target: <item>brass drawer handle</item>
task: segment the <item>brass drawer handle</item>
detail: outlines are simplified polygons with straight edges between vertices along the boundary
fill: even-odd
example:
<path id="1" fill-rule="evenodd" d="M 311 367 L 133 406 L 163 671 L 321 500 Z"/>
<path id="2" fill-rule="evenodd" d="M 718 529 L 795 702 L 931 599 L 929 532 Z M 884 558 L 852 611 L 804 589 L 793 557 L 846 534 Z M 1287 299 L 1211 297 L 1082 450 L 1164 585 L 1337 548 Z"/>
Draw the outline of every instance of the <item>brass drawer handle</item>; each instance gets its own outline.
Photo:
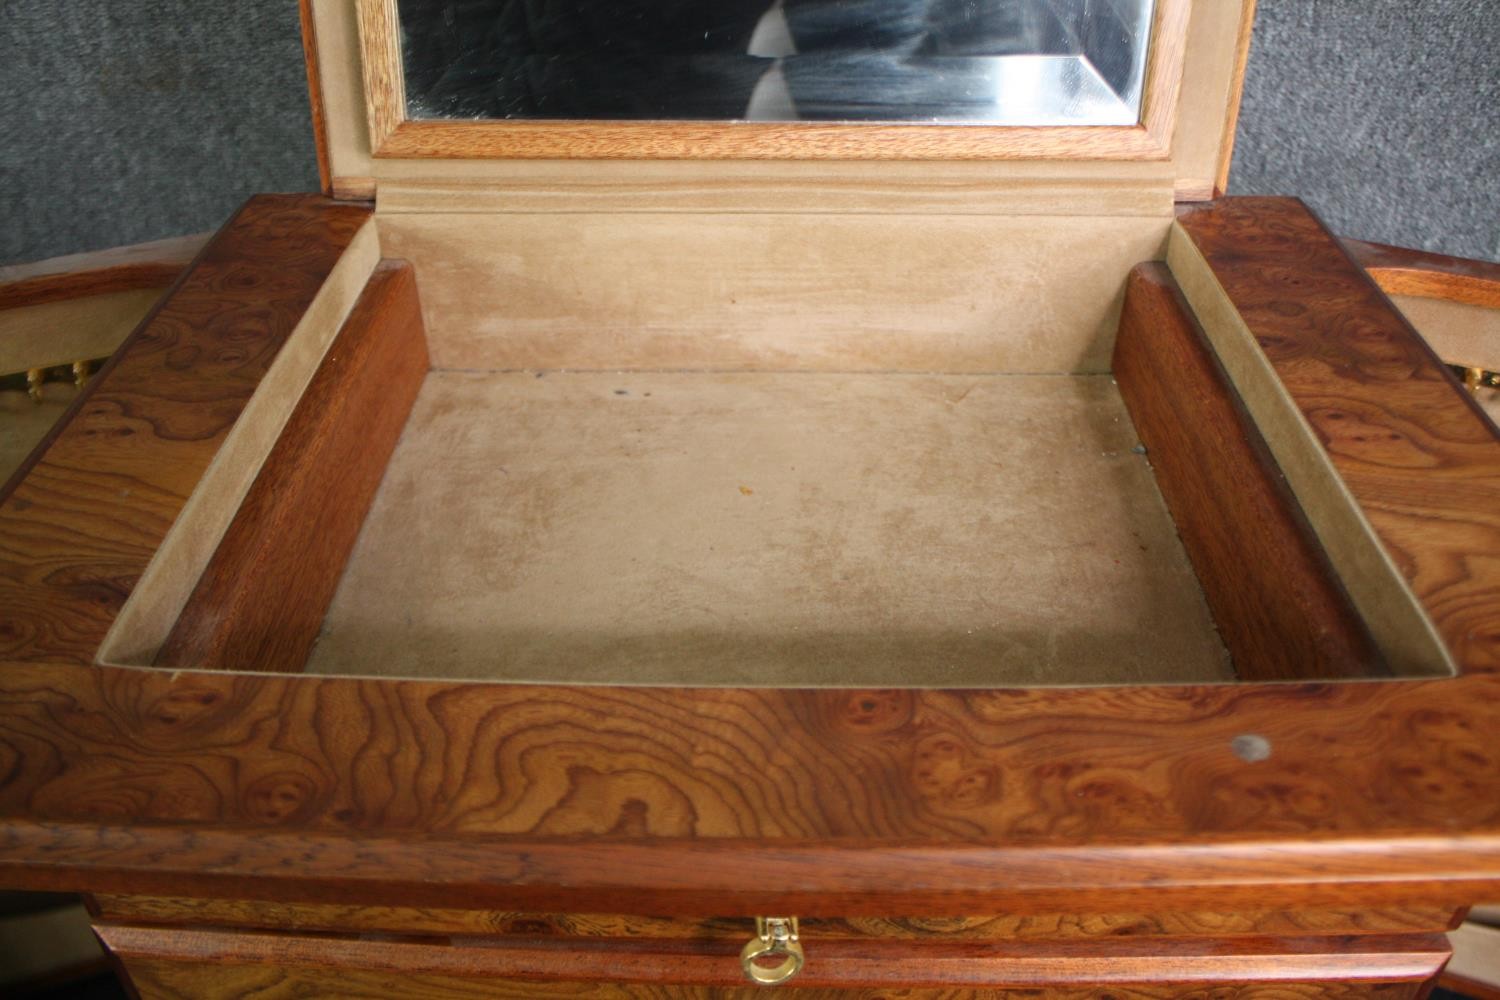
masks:
<path id="1" fill-rule="evenodd" d="M 805 955 L 799 939 L 798 921 L 796 917 L 756 917 L 756 935 L 741 951 L 741 965 L 747 977 L 756 984 L 771 986 L 782 984 L 795 977 L 805 964 Z M 767 960 L 780 959 L 772 965 L 761 964 Z"/>

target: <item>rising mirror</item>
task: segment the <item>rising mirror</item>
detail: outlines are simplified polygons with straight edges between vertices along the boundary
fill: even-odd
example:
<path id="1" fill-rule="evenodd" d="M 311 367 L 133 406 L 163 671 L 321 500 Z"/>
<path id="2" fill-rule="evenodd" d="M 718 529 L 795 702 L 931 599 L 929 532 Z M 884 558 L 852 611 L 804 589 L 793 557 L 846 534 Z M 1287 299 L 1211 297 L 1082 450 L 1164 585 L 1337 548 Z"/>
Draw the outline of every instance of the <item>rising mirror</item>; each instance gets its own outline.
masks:
<path id="1" fill-rule="evenodd" d="M 1019 126 L 1132 125 L 1139 121 L 1154 0 L 398 0 L 408 119 L 829 121 L 958 123 Z"/>

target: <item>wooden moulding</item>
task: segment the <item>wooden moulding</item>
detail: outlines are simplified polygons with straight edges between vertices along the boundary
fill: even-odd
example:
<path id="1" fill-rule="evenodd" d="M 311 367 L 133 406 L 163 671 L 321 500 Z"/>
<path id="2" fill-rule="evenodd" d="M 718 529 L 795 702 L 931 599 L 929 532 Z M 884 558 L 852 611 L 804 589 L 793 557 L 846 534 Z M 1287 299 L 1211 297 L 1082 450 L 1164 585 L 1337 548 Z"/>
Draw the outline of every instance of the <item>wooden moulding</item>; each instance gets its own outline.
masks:
<path id="1" fill-rule="evenodd" d="M 254 670 L 301 670 L 390 455 L 429 365 L 412 266 L 402 261 L 386 261 L 379 266 L 291 416 L 155 661 L 158 666 Z"/>
<path id="2" fill-rule="evenodd" d="M 210 235 L 205 233 L 49 259 L 32 263 L 0 267 L 0 310 L 34 306 L 80 298 L 147 289 L 163 289 L 173 284 L 203 248 Z"/>
<path id="3" fill-rule="evenodd" d="M 894 693 L 533 687 L 15 665 L 0 675 L 7 758 L 33 761 L 0 791 L 0 883 L 32 888 L 360 904 L 676 915 L 786 913 L 815 917 L 1409 905 L 1413 901 L 1456 908 L 1500 889 L 1500 779 L 1488 737 L 1500 700 L 1494 680 L 1305 686 Z M 1235 748 L 1244 733 L 1262 733 L 1272 756 L 1248 763 Z M 789 755 L 783 747 L 820 747 L 816 757 Z"/>
<path id="4" fill-rule="evenodd" d="M 1182 207 L 1168 257 L 1200 318 L 1229 304 L 1282 384 L 1301 421 L 1305 421 L 1461 669 L 1471 673 L 1500 671 L 1500 526 L 1500 436 L 1472 398 L 1330 232 L 1301 203 L 1291 199 L 1246 198 Z"/>
<path id="5" fill-rule="evenodd" d="M 93 894 L 93 914 L 102 921 L 119 924 L 208 926 L 289 931 L 570 938 L 732 940 L 744 943 L 747 925 L 743 918 L 669 918 L 622 914 L 558 914 L 393 906 L 347 906 Z M 1225 938 L 1429 933 L 1450 930 L 1459 925 L 1463 911 L 1427 906 L 1338 910 L 1264 910 L 1081 914 L 1041 913 L 932 918 L 803 918 L 802 934 L 822 940 L 848 938 L 896 941 L 1018 941 L 1096 940 L 1182 936 Z"/>
<path id="6" fill-rule="evenodd" d="M 0 656 L 16 660 L 89 663 L 122 605 L 280 350 L 371 211 L 366 206 L 338 205 L 314 196 L 258 196 L 241 209 L 83 391 L 49 437 L 0 492 Z"/>
<path id="7" fill-rule="evenodd" d="M 560 982 L 496 982 L 449 976 L 422 976 L 419 980 L 394 982 L 388 974 L 304 967 L 290 971 L 266 965 L 226 967 L 145 959 L 130 964 L 130 972 L 143 1000 L 217 1000 L 264 995 L 333 996 L 355 1000 L 617 1000 L 752 1000 L 767 996 L 765 987 L 714 988 L 710 993 L 697 986 Z M 1108 996 L 1141 1000 L 1201 1000 L 1207 994 L 1218 1000 L 1412 1000 L 1427 996 L 1428 988 L 1417 982 L 1348 985 L 1322 982 L 1219 985 L 1208 991 L 1203 984 L 1138 984 L 1107 990 Z M 783 991 L 799 1000 L 926 1000 L 1098 1000 L 1103 991 L 1097 986 L 1052 985 L 1009 992 L 986 988 L 901 988 L 897 994 L 886 988 L 792 988 Z"/>
<path id="8" fill-rule="evenodd" d="M 1163 493 L 1240 678 L 1247 681 L 1373 677 L 1388 672 L 1368 632 L 1352 606 L 1265 445 L 1164 265 L 1144 264 L 1132 271 L 1114 353 L 1113 372 Z"/>
<path id="9" fill-rule="evenodd" d="M 574 158 L 771 159 L 1166 159 L 1169 154 L 1181 82 L 1191 0 L 1158 0 L 1139 126 L 1002 127 L 978 125 L 922 125 L 813 123 L 541 121 L 466 121 L 407 119 L 395 0 L 358 0 L 361 52 L 372 149 L 375 157 L 394 157 L 570 159 Z"/>
<path id="10" fill-rule="evenodd" d="M 811 956 L 795 982 L 796 990 L 893 987 L 983 989 L 1114 987 L 1239 983 L 1423 983 L 1435 975 L 1450 952 L 1440 934 L 1403 937 L 1367 937 L 1340 943 L 1336 950 L 1318 939 L 1247 939 L 1227 948 L 1218 943 L 1139 941 L 1090 942 L 1082 946 L 1011 944 L 1002 949 L 975 943 L 923 944 L 919 952 L 877 941 L 803 941 Z M 299 970 L 322 970 L 404 977 L 453 977 L 489 983 L 594 983 L 732 988 L 745 986 L 738 959 L 739 942 L 509 942 L 474 941 L 466 946 L 179 929 L 159 930 L 107 924 L 96 927 L 103 941 L 133 973 L 140 962 L 188 962 L 214 968 L 249 965 L 281 967 L 294 980 Z"/>
<path id="11" fill-rule="evenodd" d="M 1387 294 L 1440 299 L 1500 310 L 1500 264 L 1346 239 L 1341 242 L 1350 255 Z"/>

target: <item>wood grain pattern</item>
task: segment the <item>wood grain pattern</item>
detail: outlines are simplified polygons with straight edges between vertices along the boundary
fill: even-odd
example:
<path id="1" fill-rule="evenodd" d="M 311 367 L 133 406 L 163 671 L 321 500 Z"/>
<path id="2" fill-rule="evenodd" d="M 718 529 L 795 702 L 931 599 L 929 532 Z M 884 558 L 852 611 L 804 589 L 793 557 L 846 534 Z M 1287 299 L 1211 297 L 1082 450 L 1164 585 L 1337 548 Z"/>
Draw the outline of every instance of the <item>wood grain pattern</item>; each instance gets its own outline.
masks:
<path id="1" fill-rule="evenodd" d="M 1114 375 L 1215 618 L 1241 680 L 1304 680 L 1379 676 L 1389 671 L 1340 584 L 1258 431 L 1239 400 L 1164 264 L 1144 264 L 1132 271 L 1113 358 Z"/>
<path id="2" fill-rule="evenodd" d="M 406 118 L 406 101 L 404 71 L 401 57 L 400 24 L 395 0 L 358 0 L 355 4 L 358 30 L 365 101 L 371 151 L 376 155 L 389 146 L 395 134 Z"/>
<path id="3" fill-rule="evenodd" d="M 1490 734 L 1500 718 L 1500 678 L 1336 685 L 890 692 L 510 686 L 15 665 L 0 673 L 1 763 L 10 777 L 0 790 L 0 882 L 36 888 L 353 903 L 591 913 L 865 916 L 1407 905 L 1462 905 L 1500 890 L 1500 769 Z M 1234 749 L 1243 734 L 1261 735 L 1271 756 L 1251 763 Z"/>
<path id="4" fill-rule="evenodd" d="M 1144 126 L 983 126 L 728 122 L 496 121 L 401 120 L 374 153 L 379 158 L 652 159 L 752 159 L 989 160 L 993 159 L 1116 160 L 1166 160 L 1167 147 Z"/>
<path id="5" fill-rule="evenodd" d="M 255 965 L 226 967 L 140 958 L 129 963 L 129 973 L 142 1000 L 239 1000 L 243 998 L 336 996 L 350 1000 L 594 1000 L 753 1000 L 779 994 L 798 1000 L 1415 1000 L 1427 993 L 1421 984 L 1262 983 L 1243 985 L 1200 985 L 1058 986 L 1003 990 L 989 988 L 811 989 L 786 986 L 769 995 L 764 987 L 717 987 L 571 982 L 544 983 L 479 981 L 453 976 L 404 976 L 397 980 L 380 973 Z"/>
<path id="6" fill-rule="evenodd" d="M 105 922 L 120 923 L 326 932 L 567 938 L 745 939 L 747 920 L 742 917 L 675 918 L 621 914 L 535 913 L 462 909 L 279 903 L 262 901 L 94 894 L 94 914 Z M 1463 911 L 1435 907 L 1409 906 L 1343 910 L 1269 910 L 1062 914 L 1048 913 L 952 917 L 814 917 L 801 920 L 802 934 L 816 939 L 873 938 L 895 941 L 975 940 L 1077 940 L 1178 936 L 1226 938 L 1248 936 L 1325 936 L 1447 931 L 1459 923 Z"/>
<path id="7" fill-rule="evenodd" d="M 155 661 L 158 666 L 222 669 L 299 671 L 305 662 L 362 523 L 429 365 L 413 269 L 404 261 L 388 261 L 379 265 L 299 402 Z"/>
<path id="8" fill-rule="evenodd" d="M 1401 937 L 1364 937 L 1350 940 L 1251 938 L 1232 943 L 1149 940 L 1051 944 L 927 943 L 916 953 L 878 941 L 802 939 L 809 960 L 794 982 L 798 988 L 1027 988 L 1183 984 L 1298 983 L 1324 980 L 1373 983 L 1424 982 L 1435 975 L 1451 952 L 1441 934 Z M 744 941 L 512 941 L 492 939 L 456 939 L 451 945 L 190 929 L 163 929 L 104 924 L 95 926 L 103 942 L 129 967 L 136 960 L 196 961 L 223 966 L 258 964 L 382 973 L 391 976 L 454 976 L 486 981 L 571 982 L 736 988 L 745 986 L 737 954 Z"/>
<path id="9" fill-rule="evenodd" d="M 207 247 L 170 296 L 166 296 L 79 397 L 50 440 L 0 493 L 0 656 L 18 660 L 87 663 L 131 589 L 254 389 L 348 242 L 370 214 L 368 207 L 335 204 L 315 196 L 258 196 L 246 204 Z M 129 504 L 129 516 L 120 516 L 120 504 Z"/>
<path id="10" fill-rule="evenodd" d="M 1455 257 L 1344 238 L 1341 243 L 1351 256 L 1387 294 L 1442 299 L 1490 308 L 1500 308 L 1500 263 Z"/>
<path id="11" fill-rule="evenodd" d="M 1316 217 L 1294 199 L 1236 198 L 1179 209 L 1179 222 L 1201 252 L 1372 525 L 1464 671 L 1500 671 L 1500 509 L 1500 436 L 1426 344 Z"/>
<path id="12" fill-rule="evenodd" d="M 170 286 L 192 262 L 208 241 L 211 234 L 203 233 L 21 264 L 0 267 L 0 309 L 11 309 L 91 296 Z"/>
<path id="13" fill-rule="evenodd" d="M 381 158 L 668 159 L 885 159 L 889 160 L 1050 159 L 1167 159 L 1180 91 L 1191 0 L 1158 0 L 1139 126 L 1002 127 L 978 125 L 911 125 L 796 122 L 789 123 L 668 121 L 529 121 L 408 119 L 394 0 L 358 0 L 358 14 L 366 104 L 374 156 Z"/>

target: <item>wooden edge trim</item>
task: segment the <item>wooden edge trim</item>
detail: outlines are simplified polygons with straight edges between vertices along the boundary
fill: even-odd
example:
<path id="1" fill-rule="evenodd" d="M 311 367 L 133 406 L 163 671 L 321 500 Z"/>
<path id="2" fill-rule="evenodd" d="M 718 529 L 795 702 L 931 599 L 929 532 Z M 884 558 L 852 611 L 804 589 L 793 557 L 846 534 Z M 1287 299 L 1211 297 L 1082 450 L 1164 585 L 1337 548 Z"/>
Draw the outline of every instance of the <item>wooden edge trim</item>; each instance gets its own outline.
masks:
<path id="1" fill-rule="evenodd" d="M 1438 934 L 1363 938 L 1350 942 L 1309 939 L 1245 940 L 1228 947 L 1217 941 L 1090 942 L 1087 946 L 1009 944 L 1004 950 L 981 944 L 922 944 L 920 960 L 880 942 L 803 940 L 810 960 L 795 982 L 797 987 L 914 986 L 1026 987 L 1053 984 L 1209 983 L 1226 981 L 1291 982 L 1334 980 L 1365 983 L 1423 981 L 1436 974 L 1450 953 L 1446 941 Z M 103 923 L 96 928 L 103 942 L 124 961 L 172 961 L 222 965 L 261 965 L 360 970 L 396 975 L 468 976 L 523 981 L 594 981 L 722 986 L 743 986 L 737 942 L 599 941 L 538 942 L 458 940 L 448 945 L 181 928 L 169 931 Z"/>
<path id="2" fill-rule="evenodd" d="M 945 125 L 659 121 L 456 121 L 407 119 L 396 0 L 357 0 L 357 15 L 372 152 L 376 158 L 629 159 L 755 159 L 974 160 L 1005 159 L 1168 160 L 1181 85 L 1191 0 L 1158 0 L 1139 125 L 1129 126 L 1006 127 L 975 125 Z"/>
<path id="3" fill-rule="evenodd" d="M 84 664 L 92 662 L 104 637 L 164 538 L 181 529 L 180 512 L 193 506 L 196 487 L 250 401 L 263 374 L 278 367 L 286 337 L 305 316 L 350 243 L 362 229 L 374 240 L 370 210 L 311 195 L 260 195 L 249 200 L 208 245 L 77 399 L 0 495 L 0 535 L 8 541 L 0 555 L 0 653 L 11 661 Z M 100 448 L 99 442 L 129 436 L 130 448 Z M 118 516 L 121 496 L 131 496 L 130 518 Z"/>
<path id="4" fill-rule="evenodd" d="M 12 309 L 110 293 L 169 287 L 193 263 L 213 234 L 200 233 L 93 252 L 65 256 L 0 268 L 0 309 Z"/>
<path id="5" fill-rule="evenodd" d="M 1432 671 L 1442 663 L 1468 673 L 1500 672 L 1500 566 L 1490 555 L 1500 549 L 1500 509 L 1492 501 L 1500 487 L 1500 435 L 1477 403 L 1317 216 L 1295 199 L 1251 197 L 1180 207 L 1168 251 L 1169 262 L 1281 464 L 1359 608 L 1398 674 Z M 1276 392 L 1259 395 L 1246 383 L 1258 368 Z M 1369 586 L 1392 574 L 1399 587 Z M 1356 512 L 1339 523 L 1327 515 L 1341 510 Z M 1346 493 L 1351 504 L 1323 502 Z"/>
<path id="6" fill-rule="evenodd" d="M 1149 846 L 998 847 L 964 844 L 904 848 L 879 840 L 668 839 L 636 841 L 363 835 L 323 831 L 44 822 L 10 817 L 0 822 L 0 880 L 19 889 L 161 894 L 374 905 L 398 899 L 406 906 L 490 908 L 542 912 L 604 912 L 731 916 L 783 911 L 809 917 L 887 916 L 896 911 L 935 917 L 988 912 L 1045 913 L 1115 909 L 1124 901 L 1160 909 L 1264 907 L 1269 900 L 1294 898 L 1301 909 L 1414 901 L 1456 908 L 1500 889 L 1500 835 L 1186 843 Z"/>
<path id="7" fill-rule="evenodd" d="M 1317 541 L 1265 443 L 1234 390 L 1165 264 L 1149 263 L 1135 267 L 1129 278 L 1112 364 L 1115 380 L 1148 453 L 1156 478 L 1199 579 L 1241 681 L 1382 677 L 1390 673 Z"/>
<path id="8" fill-rule="evenodd" d="M 1500 310 L 1500 263 L 1469 259 L 1350 239 L 1341 239 L 1343 247 L 1386 294 L 1439 299 Z"/>
<path id="9" fill-rule="evenodd" d="M 327 123 L 318 58 L 318 48 L 316 30 L 312 12 L 312 0 L 298 0 L 300 26 L 308 89 L 311 119 L 320 189 L 324 195 L 334 196 L 328 147 Z"/>
<path id="10" fill-rule="evenodd" d="M 91 376 L 46 434 L 32 451 L 0 486 L 0 506 L 6 502 L 45 454 L 52 444 L 99 389 L 116 366 L 125 348 L 151 324 L 203 258 L 216 238 L 231 228 L 247 207 L 242 204 L 216 232 L 207 234 L 189 263 L 178 270 L 166 289 L 137 325 L 100 369 Z"/>
<path id="11" fill-rule="evenodd" d="M 1220 284 L 1211 265 L 1179 222 L 1175 224 L 1168 244 L 1168 264 L 1216 355 L 1263 437 L 1319 541 L 1392 672 L 1399 676 L 1445 676 L 1456 672 L 1456 665 L 1420 602 L 1384 546 L 1320 440 L 1242 316 L 1233 297 Z"/>
<path id="12" fill-rule="evenodd" d="M 821 123 L 609 122 L 549 121 L 526 122 L 402 120 L 373 153 L 378 158 L 635 159 L 966 160 L 1043 159 L 1076 160 L 1166 160 L 1169 149 L 1142 126 L 1026 128 L 976 126 L 868 125 L 833 125 Z"/>
<path id="13" fill-rule="evenodd" d="M 390 144 L 397 130 L 406 121 L 406 103 L 400 47 L 399 17 L 394 0 L 356 0 L 357 23 L 364 88 L 372 154 L 376 156 L 391 155 L 383 152 Z"/>
<path id="14" fill-rule="evenodd" d="M 1236 138 L 1236 131 L 1242 103 L 1244 84 L 1253 32 L 1257 4 L 1257 0 L 1243 0 L 1242 16 L 1237 40 L 1235 61 L 1231 79 L 1229 99 L 1219 153 L 1216 173 L 1211 197 L 1221 197 L 1227 192 Z"/>
<path id="15" fill-rule="evenodd" d="M 262 377 L 142 572 L 95 653 L 95 661 L 104 664 L 150 664 L 172 629 L 293 411 L 294 404 L 316 373 L 328 349 L 351 312 L 380 258 L 375 220 L 367 215 L 335 260 L 285 336 L 282 347 Z"/>
<path id="16" fill-rule="evenodd" d="M 447 907 L 427 908 L 386 905 L 371 907 L 95 893 L 91 897 L 93 918 L 113 923 L 158 926 L 191 926 L 309 932 L 423 934 L 575 938 L 744 939 L 744 920 L 724 917 L 658 917 L 627 914 L 556 914 Z M 1459 925 L 1463 911 L 1439 906 L 1386 906 L 1344 909 L 1206 910 L 1070 914 L 991 914 L 960 917 L 802 918 L 802 932 L 823 939 L 847 938 L 888 941 L 1037 941 L 1134 939 L 1186 936 L 1224 938 L 1438 933 Z"/>
<path id="17" fill-rule="evenodd" d="M 1180 102 L 1191 15 L 1192 0 L 1157 0 L 1148 51 L 1148 63 L 1142 99 L 1140 124 L 1151 138 L 1162 150 L 1161 158 L 1169 158 L 1175 130 L 1177 110 Z"/>
<path id="18" fill-rule="evenodd" d="M 302 669 L 342 574 L 348 557 L 429 366 L 413 268 L 406 261 L 384 261 L 378 265 L 291 414 L 155 660 L 156 666 L 295 672 Z"/>

